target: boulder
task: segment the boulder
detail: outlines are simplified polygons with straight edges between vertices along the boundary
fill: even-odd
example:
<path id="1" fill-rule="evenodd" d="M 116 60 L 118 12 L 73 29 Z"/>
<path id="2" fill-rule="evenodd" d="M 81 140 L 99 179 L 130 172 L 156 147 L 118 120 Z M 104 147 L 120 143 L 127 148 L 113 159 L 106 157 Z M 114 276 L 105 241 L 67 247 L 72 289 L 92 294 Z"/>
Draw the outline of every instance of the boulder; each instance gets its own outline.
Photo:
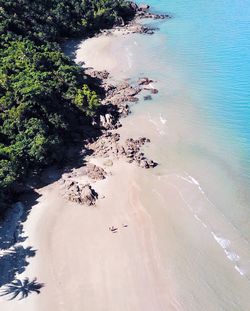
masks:
<path id="1" fill-rule="evenodd" d="M 143 12 L 147 11 L 150 7 L 149 5 L 145 4 L 139 4 L 138 9 L 139 11 L 143 11 Z"/>
<path id="2" fill-rule="evenodd" d="M 118 111 L 121 117 L 125 117 L 129 115 L 130 111 L 129 106 L 126 104 L 122 104 L 124 105 L 120 105 Z"/>
<path id="3" fill-rule="evenodd" d="M 135 13 L 138 9 L 138 5 L 134 2 L 130 2 L 130 7 Z"/>
<path id="4" fill-rule="evenodd" d="M 84 71 L 89 75 L 94 78 L 97 78 L 101 80 L 106 80 L 109 76 L 110 75 L 108 71 L 105 70 L 103 71 L 94 70 L 91 68 L 88 69 Z"/>
<path id="5" fill-rule="evenodd" d="M 86 175 L 90 178 L 94 180 L 101 180 L 105 179 L 107 174 L 104 169 L 95 165 L 91 163 L 88 163 L 86 166 L 85 171 L 86 169 Z"/>
<path id="6" fill-rule="evenodd" d="M 141 85 L 148 85 L 154 81 L 146 77 L 142 77 L 144 78 L 140 78 L 138 81 L 138 84 Z"/>
<path id="7" fill-rule="evenodd" d="M 159 91 L 156 89 L 151 89 L 151 93 L 153 94 L 157 94 Z"/>
<path id="8" fill-rule="evenodd" d="M 148 96 L 144 96 L 144 100 L 149 101 L 147 100 L 152 100 L 152 96 L 150 95 L 146 95 Z"/>
<path id="9" fill-rule="evenodd" d="M 92 187 L 88 184 L 83 185 L 78 182 L 70 180 L 69 180 L 65 182 L 66 191 L 65 189 L 65 197 L 70 201 L 89 206 L 91 206 L 95 205 L 97 198 L 98 200 L 98 195 Z"/>
<path id="10" fill-rule="evenodd" d="M 108 113 L 104 115 L 100 115 L 100 126 L 106 129 L 112 129 L 116 128 L 114 126 L 116 122 L 115 123 L 115 119 L 113 115 L 109 113 Z"/>
<path id="11" fill-rule="evenodd" d="M 125 24 L 125 23 L 122 17 L 120 17 L 120 16 L 116 18 L 116 20 L 115 25 L 118 26 L 122 26 L 122 28 Z"/>

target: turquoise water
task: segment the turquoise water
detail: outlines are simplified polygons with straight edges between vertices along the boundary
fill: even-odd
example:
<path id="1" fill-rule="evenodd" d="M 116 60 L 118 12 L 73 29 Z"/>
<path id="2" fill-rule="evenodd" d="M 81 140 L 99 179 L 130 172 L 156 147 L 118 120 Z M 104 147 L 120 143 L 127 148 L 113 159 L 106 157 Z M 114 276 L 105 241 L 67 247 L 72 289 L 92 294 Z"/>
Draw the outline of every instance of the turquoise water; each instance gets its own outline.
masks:
<path id="1" fill-rule="evenodd" d="M 149 1 L 155 11 L 164 12 L 168 11 L 173 13 L 174 18 L 160 26 L 160 32 L 168 38 L 165 45 L 166 51 L 163 46 L 162 59 L 164 52 L 175 62 L 175 67 L 189 82 L 189 86 L 193 93 L 193 99 L 199 100 L 200 109 L 203 109 L 208 122 L 213 127 L 221 128 L 220 139 L 229 141 L 232 148 L 227 150 L 239 161 L 241 167 L 237 173 L 250 177 L 250 39 L 250 1 L 184 1 L 180 0 L 156 1 Z"/>
<path id="2" fill-rule="evenodd" d="M 164 270 L 164 277 L 170 280 L 173 299 L 173 310 L 184 311 L 250 311 L 250 191 L 250 90 L 249 86 L 250 52 L 250 1 L 219 1 L 149 0 L 153 10 L 159 12 L 169 12 L 173 14 L 173 19 L 162 21 L 144 21 L 160 28 L 154 35 L 114 36 L 101 52 L 103 63 L 98 69 L 109 69 L 105 63 L 112 55 L 116 64 L 113 68 L 114 76 L 123 79 L 130 77 L 135 81 L 141 76 L 148 76 L 154 80 L 154 85 L 160 92 L 150 101 L 144 101 L 142 97 L 138 104 L 132 106 L 132 115 L 123 121 L 124 126 L 119 130 L 127 137 L 147 136 L 152 140 L 146 151 L 147 155 L 158 162 L 159 166 L 146 174 L 140 172 L 135 179 L 141 191 L 140 199 L 154 226 L 160 247 Z"/>
<path id="3" fill-rule="evenodd" d="M 144 103 L 134 108 L 135 118 L 147 119 L 155 125 L 156 134 L 151 136 L 154 148 L 153 157 L 161 164 L 158 170 L 158 180 L 153 177 L 143 185 L 148 194 L 152 186 L 157 192 L 158 198 L 152 193 L 143 202 L 160 227 L 160 222 L 155 213 L 155 208 L 164 210 L 165 218 L 160 235 L 164 232 L 165 243 L 162 247 L 167 247 L 166 256 L 166 267 L 171 267 L 178 286 L 178 300 L 185 310 L 230 310 L 250 310 L 250 300 L 247 293 L 250 288 L 250 152 L 250 1 L 194 1 L 170 0 L 168 1 L 148 1 L 156 12 L 169 12 L 173 14 L 173 19 L 162 22 L 154 21 L 154 25 L 159 26 L 159 30 L 153 37 L 136 37 L 127 44 L 127 50 L 136 60 L 133 64 L 135 72 L 147 75 L 155 79 L 160 92 L 151 105 Z M 175 195 L 167 190 L 170 184 L 176 191 L 184 204 L 184 209 L 179 211 L 177 202 L 172 202 L 170 197 Z M 187 216 L 182 221 L 182 213 L 188 209 L 201 226 L 195 226 Z M 171 231 L 168 227 L 174 227 L 176 232 L 171 235 Z M 149 125 L 146 130 L 145 135 L 150 135 Z M 139 134 L 143 136 L 143 130 L 138 130 Z M 217 246 L 222 253 L 217 253 Z"/>

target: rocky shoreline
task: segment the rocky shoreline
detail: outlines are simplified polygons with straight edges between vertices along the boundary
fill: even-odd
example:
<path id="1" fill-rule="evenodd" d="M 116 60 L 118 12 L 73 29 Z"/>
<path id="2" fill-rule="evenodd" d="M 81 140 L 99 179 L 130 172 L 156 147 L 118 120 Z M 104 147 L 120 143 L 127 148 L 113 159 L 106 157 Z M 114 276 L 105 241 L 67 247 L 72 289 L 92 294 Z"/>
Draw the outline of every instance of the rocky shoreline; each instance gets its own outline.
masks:
<path id="1" fill-rule="evenodd" d="M 71 201 L 90 206 L 95 205 L 98 198 L 98 194 L 92 186 L 92 183 L 106 178 L 108 174 L 105 168 L 113 165 L 113 160 L 123 159 L 129 163 L 135 163 L 138 167 L 146 169 L 153 168 L 159 164 L 147 158 L 140 148 L 151 141 L 147 137 L 129 138 L 122 144 L 119 133 L 113 132 L 121 126 L 120 119 L 129 115 L 130 111 L 129 103 L 133 103 L 139 100 L 137 96 L 143 91 L 149 92 L 144 96 L 144 100 L 151 100 L 153 95 L 159 92 L 151 85 L 154 81 L 147 77 L 140 77 L 135 85 L 131 85 L 126 81 L 121 82 L 116 85 L 110 83 L 109 78 L 110 74 L 106 71 L 98 71 L 88 67 L 85 72 L 91 77 L 100 80 L 100 87 L 104 92 L 104 96 L 98 114 L 92 119 L 92 124 L 97 131 L 101 132 L 98 138 L 90 137 L 86 139 L 83 154 L 91 154 L 92 159 L 103 159 L 104 168 L 92 164 L 89 162 L 84 166 L 79 169 L 75 169 L 73 173 L 72 172 L 63 174 L 61 181 L 63 196 L 67 199 Z M 131 33 L 139 33 L 152 34 L 154 30 L 145 27 L 137 21 L 144 18 L 159 19 L 171 18 L 169 15 L 159 15 L 148 12 L 149 5 L 141 5 L 139 6 L 135 5 L 136 14 L 134 19 L 127 24 L 123 23 L 115 27 L 111 30 L 106 30 L 101 33 L 107 35 L 114 31 L 121 30 L 123 35 Z M 84 182 L 78 180 L 86 176 Z"/>
<path id="2" fill-rule="evenodd" d="M 97 131 L 102 133 L 97 138 L 88 137 L 85 142 L 85 146 L 81 154 L 91 154 L 91 159 L 100 158 L 104 160 L 103 165 L 107 167 L 113 166 L 113 160 L 123 159 L 129 163 L 135 163 L 138 167 L 146 169 L 153 168 L 159 164 L 147 158 L 141 150 L 142 146 L 151 142 L 147 137 L 139 137 L 138 139 L 130 138 L 126 139 L 124 143 L 121 143 L 120 134 L 113 131 L 121 127 L 120 119 L 129 115 L 130 111 L 129 103 L 133 103 L 139 100 L 137 95 L 144 90 L 152 94 L 158 93 L 158 90 L 150 86 L 153 81 L 146 77 L 139 78 L 137 83 L 134 87 L 125 81 L 115 85 L 109 83 L 109 73 L 106 71 L 98 71 L 88 68 L 87 73 L 92 77 L 97 78 L 101 82 L 101 86 L 105 93 L 104 99 L 102 100 L 99 112 L 92 120 L 92 124 Z M 59 182 L 61 183 L 63 195 L 67 200 L 90 206 L 95 205 L 99 195 L 91 185 L 94 182 L 105 179 L 108 174 L 103 168 L 88 162 L 87 164 L 71 172 L 63 174 L 62 178 Z M 86 176 L 84 182 L 78 181 Z"/>
<path id="3" fill-rule="evenodd" d="M 116 25 L 110 30 L 103 30 L 100 35 L 110 35 L 113 31 L 118 31 L 122 33 L 122 35 L 127 35 L 133 33 L 148 34 L 153 35 L 157 29 L 158 28 L 154 28 L 146 26 L 141 24 L 141 20 L 146 19 L 163 20 L 172 18 L 172 16 L 168 14 L 159 14 L 153 13 L 149 11 L 150 7 L 150 6 L 146 4 L 142 4 L 138 5 L 137 4 L 132 2 L 130 7 L 134 10 L 135 14 L 134 18 L 126 23 L 121 17 L 118 21 Z"/>

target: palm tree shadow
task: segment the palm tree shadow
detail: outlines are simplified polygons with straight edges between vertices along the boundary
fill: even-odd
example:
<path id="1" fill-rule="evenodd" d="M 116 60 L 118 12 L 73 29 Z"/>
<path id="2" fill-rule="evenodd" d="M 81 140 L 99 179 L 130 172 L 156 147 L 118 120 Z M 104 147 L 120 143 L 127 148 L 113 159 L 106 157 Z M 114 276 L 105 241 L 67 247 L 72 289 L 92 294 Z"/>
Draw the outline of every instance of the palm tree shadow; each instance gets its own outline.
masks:
<path id="1" fill-rule="evenodd" d="M 5 288 L 0 292 L 0 296 L 7 296 L 10 298 L 7 300 L 13 300 L 19 296 L 19 300 L 26 298 L 31 294 L 34 293 L 40 294 L 41 287 L 45 287 L 43 283 L 38 283 L 36 278 L 31 281 L 27 278 L 23 279 L 25 280 L 21 280 L 17 279 L 5 286 Z"/>

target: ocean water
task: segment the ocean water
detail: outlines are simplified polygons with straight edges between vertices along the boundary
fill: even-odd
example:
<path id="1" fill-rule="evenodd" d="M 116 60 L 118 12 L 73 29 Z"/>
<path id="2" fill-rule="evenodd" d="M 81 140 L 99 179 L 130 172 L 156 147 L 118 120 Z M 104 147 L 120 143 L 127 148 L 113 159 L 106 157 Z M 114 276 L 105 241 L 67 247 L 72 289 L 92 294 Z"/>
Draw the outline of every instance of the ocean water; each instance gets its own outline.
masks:
<path id="1" fill-rule="evenodd" d="M 154 85 L 160 92 L 150 101 L 145 101 L 142 94 L 140 102 L 132 107 L 132 115 L 123 121 L 124 126 L 120 131 L 122 135 L 135 137 L 143 135 L 151 138 L 151 144 L 145 148 L 145 152 L 159 163 L 158 167 L 146 173 L 138 173 L 137 183 L 141 190 L 141 201 L 152 219 L 160 247 L 165 271 L 164 277 L 170 281 L 171 285 L 173 310 L 198 311 L 246 311 L 250 309 L 250 128 L 250 0 L 215 0 L 211 1 L 197 0 L 147 0 L 153 11 L 173 14 L 173 19 L 162 21 L 144 21 L 160 29 L 152 36 L 144 35 L 117 36 L 112 39 L 112 44 L 106 46 L 107 55 L 95 56 L 103 58 L 103 64 L 112 57 L 117 65 L 113 69 L 115 77 L 125 78 L 130 77 L 135 81 L 141 76 L 147 76 L 155 80 Z"/>
<path id="2" fill-rule="evenodd" d="M 138 182 L 145 193 L 142 200 L 155 221 L 166 262 L 166 275 L 175 280 L 173 305 L 178 310 L 196 311 L 201 310 L 250 310 L 250 298 L 248 294 L 250 287 L 250 197 L 249 193 L 250 179 L 250 40 L 250 1 L 203 1 L 163 0 L 149 2 L 155 12 L 169 12 L 173 14 L 172 20 L 149 23 L 160 29 L 152 38 L 136 36 L 125 44 L 121 41 L 121 46 L 126 46 L 125 51 L 128 60 L 124 73 L 134 71 L 135 77 L 139 74 L 151 76 L 157 81 L 155 86 L 161 91 L 152 102 L 142 102 L 133 109 L 134 115 L 124 122 L 131 128 L 131 135 L 137 131 L 138 135 L 150 135 L 153 144 L 148 151 L 160 164 L 151 178 L 138 177 Z M 159 220 L 159 208 L 163 219 Z M 138 122 L 142 125 L 138 130 Z"/>

